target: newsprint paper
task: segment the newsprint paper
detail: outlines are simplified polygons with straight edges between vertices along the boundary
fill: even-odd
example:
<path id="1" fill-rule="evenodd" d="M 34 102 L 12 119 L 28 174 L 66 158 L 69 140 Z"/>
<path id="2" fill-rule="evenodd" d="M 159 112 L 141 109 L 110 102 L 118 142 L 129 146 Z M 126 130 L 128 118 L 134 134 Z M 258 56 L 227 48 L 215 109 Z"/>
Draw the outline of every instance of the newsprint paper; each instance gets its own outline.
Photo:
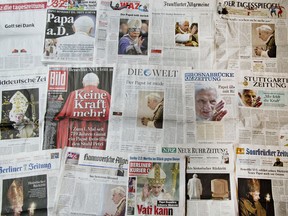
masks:
<path id="1" fill-rule="evenodd" d="M 184 125 L 186 142 L 188 144 L 192 144 L 196 142 L 200 143 L 223 143 L 235 141 L 237 137 L 237 109 L 234 108 L 237 106 L 236 74 L 235 72 L 227 71 L 192 71 L 185 71 L 183 78 L 183 88 L 184 116 L 186 116 L 186 121 Z"/>
<path id="2" fill-rule="evenodd" d="M 239 216 L 250 215 L 284 216 L 288 214 L 287 205 L 288 172 L 287 168 L 288 164 L 288 152 L 286 147 L 276 146 L 263 146 L 239 145 L 236 150 L 237 157 L 236 164 L 236 175 L 238 183 Z"/>
<path id="3" fill-rule="evenodd" d="M 173 154 L 183 155 L 187 157 L 186 170 L 186 191 L 185 195 L 187 216 L 193 215 L 198 216 L 206 215 L 213 216 L 221 215 L 222 216 L 229 216 L 236 215 L 237 210 L 236 209 L 237 206 L 236 197 L 234 167 L 234 155 L 232 142 L 228 145 L 195 145 L 191 146 L 183 145 L 176 145 L 173 147 L 162 147 L 162 153 L 166 155 Z"/>
<path id="4" fill-rule="evenodd" d="M 32 153 L 23 153 L 15 154 L 13 156 L 1 156 L 0 163 L 0 203 L 1 215 L 5 216 L 8 215 L 15 215 L 44 216 L 53 215 L 52 212 L 55 196 L 57 183 L 60 169 L 61 154 L 61 150 L 36 151 Z"/>
<path id="5" fill-rule="evenodd" d="M 238 82 L 238 97 L 239 119 L 239 144 L 268 145 L 277 145 L 286 146 L 288 143 L 288 139 L 287 135 L 288 127 L 287 123 L 288 119 L 288 103 L 287 99 L 288 95 L 288 76 L 279 74 L 269 75 L 254 73 L 254 74 L 248 71 L 240 71 Z"/>
<path id="6" fill-rule="evenodd" d="M 61 177 L 59 183 L 55 205 L 56 212 L 53 214 L 60 216 L 78 216 L 83 215 L 88 216 L 121 215 L 125 215 L 127 182 L 127 176 L 128 156 L 120 153 L 96 150 L 66 147 L 64 153 L 61 170 Z"/>
<path id="7" fill-rule="evenodd" d="M 216 69 L 233 69 L 250 70 L 254 72 L 285 72 L 288 66 L 287 56 L 287 14 L 288 2 L 285 0 L 235 0 L 231 1 L 221 0 L 217 0 L 217 10 L 216 35 Z"/>
<path id="8" fill-rule="evenodd" d="M 112 150 L 131 152 L 157 152 L 157 147 L 163 145 L 167 146 L 177 143 L 183 143 L 183 116 L 181 74 L 180 68 L 171 67 L 132 65 L 117 65 L 113 87 L 113 94 L 111 112 L 111 116 L 109 122 L 109 132 L 107 149 Z"/>
<path id="9" fill-rule="evenodd" d="M 185 202 L 184 198 L 185 188 L 184 184 L 185 178 L 185 157 L 177 155 L 152 154 L 130 154 L 129 157 L 128 179 L 127 215 L 141 215 L 145 216 L 152 215 L 164 215 L 185 216 Z"/>
<path id="10" fill-rule="evenodd" d="M 44 142 L 43 149 L 62 148 L 66 146 L 97 149 L 105 150 L 108 127 L 109 114 L 111 101 L 111 96 L 113 72 L 114 67 L 80 67 L 58 66 L 50 66 L 48 75 L 47 110 L 45 118 L 45 123 Z"/>
<path id="11" fill-rule="evenodd" d="M 0 134 L 0 143 L 1 141 L 0 155 L 14 154 L 20 152 L 28 152 L 41 150 L 42 132 L 45 111 L 46 93 L 46 76 L 47 72 L 46 68 L 42 67 L 37 69 L 23 70 L 12 70 L 7 73 L 1 73 L 0 78 L 0 109 L 1 113 L 0 117 L 1 121 Z"/>
<path id="12" fill-rule="evenodd" d="M 95 38 L 96 14 L 96 10 L 69 10 L 51 9 L 47 9 L 46 25 L 44 45 L 44 49 L 42 57 L 42 61 L 45 63 L 58 62 L 73 62 L 77 61 L 77 63 L 92 63 L 93 61 Z"/>
<path id="13" fill-rule="evenodd" d="M 25 1 L 21 0 L 1 0 L 0 5 L 0 45 L 1 49 L 0 56 L 0 70 L 32 68 L 41 65 L 41 56 L 43 49 L 41 45 L 44 39 L 43 33 L 45 29 L 45 20 L 47 1 L 45 0 L 29 0 Z"/>

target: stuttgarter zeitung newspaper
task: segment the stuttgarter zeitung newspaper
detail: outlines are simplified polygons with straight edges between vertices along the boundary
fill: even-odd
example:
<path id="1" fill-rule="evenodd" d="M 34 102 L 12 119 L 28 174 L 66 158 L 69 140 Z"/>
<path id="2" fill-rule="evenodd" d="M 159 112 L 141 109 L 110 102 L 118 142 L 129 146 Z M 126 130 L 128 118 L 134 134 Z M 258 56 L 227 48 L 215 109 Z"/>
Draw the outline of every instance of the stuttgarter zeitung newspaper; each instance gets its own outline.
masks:
<path id="1" fill-rule="evenodd" d="M 86 67 L 58 66 L 54 65 L 49 67 L 48 77 L 47 108 L 45 119 L 45 125 L 43 149 L 62 148 L 66 146 L 97 149 L 105 150 L 110 110 L 113 73 L 113 66 L 97 67 Z"/>
<path id="2" fill-rule="evenodd" d="M 161 145 L 173 145 L 176 143 L 183 143 L 183 110 L 181 77 L 182 77 L 180 68 L 159 66 L 131 65 L 119 65 L 116 70 L 114 78 L 111 114 L 109 121 L 109 133 L 107 150 L 123 151 L 128 152 L 146 152 L 155 153 Z"/>
<path id="3" fill-rule="evenodd" d="M 93 61 L 95 40 L 96 24 L 96 10 L 76 10 L 64 9 L 47 9 L 46 26 L 45 32 L 44 47 L 42 58 L 43 63 L 64 62 L 73 62 L 77 61 L 77 63 L 92 63 Z"/>
<path id="4" fill-rule="evenodd" d="M 47 69 L 44 67 L 35 69 L 23 70 L 12 70 L 7 73 L 1 73 L 0 78 L 0 99 L 1 105 L 0 109 L 1 113 L 0 117 L 1 121 L 0 134 L 1 146 L 0 151 L 0 155 L 4 155 L 13 154 L 21 152 L 28 152 L 40 150 L 42 149 L 41 144 L 43 135 L 42 130 L 44 122 L 45 107 L 47 91 L 46 88 L 46 83 Z"/>
<path id="5" fill-rule="evenodd" d="M 237 140 L 237 112 L 237 103 L 236 72 L 227 71 L 194 71 L 184 71 L 183 82 L 184 82 L 183 86 L 184 114 L 186 117 L 186 121 L 184 125 L 184 130 L 186 141 L 184 142 L 188 144 L 201 143 L 217 143 L 222 144 L 231 142 Z"/>
<path id="6" fill-rule="evenodd" d="M 185 216 L 185 190 L 185 157 L 177 155 L 152 154 L 129 154 L 128 183 L 128 191 L 127 210 L 126 215 L 164 215 Z"/>
<path id="7" fill-rule="evenodd" d="M 191 146 L 183 145 L 176 145 L 173 147 L 162 147 L 162 153 L 166 155 L 172 154 L 185 155 L 187 160 L 186 167 L 186 191 L 185 195 L 186 203 L 186 215 L 188 216 L 192 215 L 199 216 L 205 215 L 214 216 L 218 215 L 225 216 L 229 216 L 236 215 L 237 209 L 236 193 L 234 169 L 234 155 L 232 142 L 228 145 L 195 145 Z"/>
<path id="8" fill-rule="evenodd" d="M 61 175 L 57 192 L 55 205 L 55 210 L 54 214 L 59 216 L 66 215 L 74 216 L 79 215 L 94 216 L 107 215 L 125 215 L 127 185 L 127 176 L 128 158 L 127 154 L 116 152 L 101 151 L 101 150 L 66 147 L 63 154 L 64 155 L 61 168 Z"/>
<path id="9" fill-rule="evenodd" d="M 245 0 L 226 1 L 222 0 L 217 0 L 217 10 L 218 16 L 216 24 L 216 46 L 217 50 L 216 55 L 216 69 L 232 69 L 251 70 L 255 72 L 285 72 L 288 66 L 287 56 L 288 52 L 287 41 L 287 14 L 288 2 L 284 0 L 254 0 L 249 1 Z"/>
<path id="10" fill-rule="evenodd" d="M 212 0 L 177 1 L 173 0 L 160 0 L 156 1 L 152 1 L 152 18 L 150 32 L 149 47 L 148 51 L 149 55 L 149 64 L 157 64 L 169 66 L 174 66 L 178 65 L 185 66 L 195 69 L 212 69 L 215 56 L 214 43 L 215 25 L 214 27 L 215 6 L 216 2 Z"/>
<path id="11" fill-rule="evenodd" d="M 287 205 L 288 169 L 287 171 L 288 161 L 288 154 L 287 147 L 279 146 L 239 145 L 236 150 L 237 157 L 236 164 L 236 175 L 238 183 L 238 190 L 239 216 L 250 215 L 284 216 L 288 214 Z"/>
<path id="12" fill-rule="evenodd" d="M 1 49 L 0 56 L 0 70 L 34 68 L 32 67 L 41 66 L 41 62 L 40 62 L 43 49 L 39 44 L 42 44 L 44 38 L 43 33 L 45 29 L 45 18 L 47 2 L 43 0 L 29 0 L 24 3 L 20 0 L 13 1 L 9 0 L 1 0 L 0 5 L 0 45 Z"/>
<path id="13" fill-rule="evenodd" d="M 99 0 L 98 3 L 97 29 L 96 42 L 96 62 L 114 63 L 117 62 L 127 63 L 132 61 L 136 64 L 147 64 L 148 58 L 149 43 L 148 43 L 151 13 L 150 0 L 116 0 L 112 1 L 108 0 Z"/>
<path id="14" fill-rule="evenodd" d="M 56 189 L 61 163 L 61 150 L 57 150 L 37 151 L 29 153 L 21 153 L 10 155 L 1 156 L 0 163 L 0 203 L 1 215 L 13 215 L 46 216 L 53 215 L 52 213 L 56 191 Z"/>
<path id="15" fill-rule="evenodd" d="M 77 10 L 82 10 L 93 9 L 97 8 L 97 0 L 47 0 L 47 7 L 50 8 L 64 9 Z"/>
<path id="16" fill-rule="evenodd" d="M 288 104 L 287 100 L 288 94 L 288 75 L 282 76 L 279 74 L 269 75 L 254 73 L 247 71 L 242 71 L 239 73 L 238 84 L 238 92 L 239 124 L 239 144 L 268 145 L 273 145 L 288 146 L 288 110 L 287 112 Z"/>

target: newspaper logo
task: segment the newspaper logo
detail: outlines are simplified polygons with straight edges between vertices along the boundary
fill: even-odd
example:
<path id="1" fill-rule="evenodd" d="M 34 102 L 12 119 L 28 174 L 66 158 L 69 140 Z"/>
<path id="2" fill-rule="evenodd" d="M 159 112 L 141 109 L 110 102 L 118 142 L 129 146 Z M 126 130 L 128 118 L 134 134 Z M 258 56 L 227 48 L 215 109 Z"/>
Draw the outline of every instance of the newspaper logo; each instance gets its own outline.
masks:
<path id="1" fill-rule="evenodd" d="M 61 69 L 59 70 L 50 70 L 49 72 L 48 89 L 49 90 L 60 90 L 67 91 L 68 83 L 68 71 L 66 70 Z"/>
<path id="2" fill-rule="evenodd" d="M 244 154 L 245 153 L 245 149 L 243 148 L 237 148 L 236 150 L 236 154 Z"/>
<path id="3" fill-rule="evenodd" d="M 129 173 L 130 175 L 145 174 L 145 175 L 148 174 L 148 173 L 152 167 L 152 162 L 130 162 L 129 167 Z"/>
<path id="4" fill-rule="evenodd" d="M 177 153 L 177 149 L 172 147 L 162 147 L 162 153 Z"/>

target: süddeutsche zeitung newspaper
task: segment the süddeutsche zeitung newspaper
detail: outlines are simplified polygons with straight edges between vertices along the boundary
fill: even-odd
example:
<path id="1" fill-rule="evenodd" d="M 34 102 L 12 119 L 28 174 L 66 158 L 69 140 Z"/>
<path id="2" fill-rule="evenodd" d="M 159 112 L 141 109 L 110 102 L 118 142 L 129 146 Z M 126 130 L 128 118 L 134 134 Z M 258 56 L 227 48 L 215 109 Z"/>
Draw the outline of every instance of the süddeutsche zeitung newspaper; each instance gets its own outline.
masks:
<path id="1" fill-rule="evenodd" d="M 62 162 L 62 166 L 60 180 L 58 183 L 59 186 L 57 192 L 54 215 L 69 215 L 73 216 L 80 215 L 88 215 L 92 216 L 107 215 L 114 215 L 117 211 L 121 213 L 120 215 L 125 215 L 126 201 L 128 156 L 117 152 L 111 152 L 96 150 L 66 147 L 64 152 L 64 156 Z"/>
<path id="2" fill-rule="evenodd" d="M 11 155 L 1 156 L 0 163 L 0 193 L 1 199 L 0 203 L 1 215 L 18 215 L 22 214 L 34 216 L 38 215 L 45 216 L 52 215 L 57 183 L 60 169 L 61 150 L 49 150 L 45 151 L 37 151 L 30 153 L 20 153 Z"/>
<path id="3" fill-rule="evenodd" d="M 257 212 L 258 215 L 280 216 L 287 215 L 287 198 L 288 176 L 287 165 L 288 167 L 288 159 L 287 161 L 288 153 L 286 147 L 279 146 L 239 145 L 236 150 L 237 157 L 236 164 L 236 174 L 238 185 L 238 192 L 239 214 L 240 216 L 250 214 Z"/>

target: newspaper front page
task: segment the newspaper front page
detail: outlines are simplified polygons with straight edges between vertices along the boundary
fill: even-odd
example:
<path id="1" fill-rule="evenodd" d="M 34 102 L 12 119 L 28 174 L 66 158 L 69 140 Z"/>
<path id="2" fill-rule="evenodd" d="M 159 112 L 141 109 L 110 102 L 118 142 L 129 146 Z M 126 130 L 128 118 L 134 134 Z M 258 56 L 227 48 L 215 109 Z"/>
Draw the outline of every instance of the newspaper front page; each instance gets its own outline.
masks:
<path id="1" fill-rule="evenodd" d="M 16 71 L 12 70 L 7 73 L 1 73 L 0 78 L 0 96 L 1 108 L 0 106 L 1 113 L 0 117 L 1 121 L 0 134 L 0 143 L 1 141 L 0 155 L 4 155 L 41 150 L 41 144 L 43 135 L 42 131 L 44 120 L 46 97 L 46 85 L 47 81 L 46 78 L 47 70 L 43 67 L 37 69 L 21 70 Z"/>
<path id="2" fill-rule="evenodd" d="M 223 143 L 235 141 L 237 138 L 237 109 L 234 108 L 237 107 L 236 72 L 226 71 L 194 71 L 185 71 L 183 78 L 183 93 L 186 121 L 184 125 L 185 133 L 185 143 L 189 144 L 200 143 Z"/>
<path id="3" fill-rule="evenodd" d="M 185 190 L 185 156 L 173 155 L 155 154 L 151 155 L 143 154 L 130 154 L 129 159 L 128 178 L 129 176 L 128 190 L 127 211 L 127 215 L 164 215 L 185 216 Z"/>
<path id="4" fill-rule="evenodd" d="M 266 0 L 252 1 L 241 0 L 231 1 L 218 0 L 217 7 L 218 18 L 216 24 L 216 69 L 232 69 L 251 70 L 254 72 L 285 72 L 288 65 L 287 56 L 287 42 L 288 38 L 287 33 L 287 14 L 288 2 L 284 0 L 274 0 L 270 1 Z"/>
<path id="5" fill-rule="evenodd" d="M 287 205 L 288 170 L 287 172 L 288 160 L 288 153 L 286 147 L 279 146 L 239 145 L 236 150 L 237 157 L 236 164 L 236 173 L 238 184 L 238 190 L 239 214 L 240 216 L 252 214 L 257 212 L 257 215 L 283 216 L 288 214 Z"/>
<path id="6" fill-rule="evenodd" d="M 96 44 L 96 62 L 114 63 L 116 62 L 127 63 L 132 61 L 135 63 L 147 64 L 148 58 L 148 43 L 151 14 L 152 9 L 148 0 L 116 0 L 112 1 L 108 0 L 98 0 L 98 7 L 97 27 Z"/>
<path id="7" fill-rule="evenodd" d="M 57 191 L 54 214 L 59 216 L 64 215 L 74 216 L 79 215 L 93 216 L 108 215 L 125 215 L 126 204 L 127 176 L 128 159 L 127 155 L 120 153 L 88 149 L 67 147 L 64 152 L 64 156 L 62 162 L 60 181 L 58 183 L 59 186 Z"/>
<path id="8" fill-rule="evenodd" d="M 45 23 L 45 18 L 47 2 L 43 0 L 30 0 L 24 2 L 20 0 L 14 1 L 12 2 L 8 0 L 2 0 L 0 3 L 0 45 L 1 49 L 0 56 L 0 70 L 34 68 L 32 67 L 41 66 L 42 47 L 40 45 L 44 39 L 43 35 Z"/>
<path id="9" fill-rule="evenodd" d="M 176 143 L 183 143 L 183 106 L 182 99 L 181 70 L 178 68 L 157 66 L 129 65 L 119 64 L 116 69 L 113 87 L 113 95 L 111 111 L 111 116 L 109 122 L 108 150 L 132 152 L 157 152 L 157 148 L 163 145 L 173 145 Z"/>
<path id="10" fill-rule="evenodd" d="M 52 214 L 56 191 L 57 182 L 61 163 L 61 150 L 49 150 L 45 151 L 37 151 L 30 153 L 22 153 L 5 156 L 1 156 L 0 163 L 0 203 L 1 215 L 12 215 L 47 216 Z"/>
<path id="11" fill-rule="evenodd" d="M 166 155 L 173 154 L 182 155 L 186 156 L 187 163 L 186 168 L 186 183 L 185 181 L 186 189 L 185 197 L 186 201 L 186 216 L 191 215 L 200 216 L 205 215 L 214 216 L 219 215 L 223 216 L 228 215 L 226 216 L 236 215 L 237 209 L 236 192 L 234 170 L 234 161 L 233 142 L 228 145 L 195 145 L 191 146 L 183 145 L 176 145 L 173 147 L 162 147 L 162 153 Z"/>
<path id="12" fill-rule="evenodd" d="M 96 24 L 96 10 L 80 10 L 48 9 L 47 12 L 44 44 L 44 48 L 42 56 L 42 60 L 44 63 L 63 62 L 73 62 L 77 61 L 77 63 L 92 63 L 93 61 L 95 40 Z"/>
<path id="13" fill-rule="evenodd" d="M 47 110 L 45 118 L 45 125 L 43 149 L 60 148 L 67 146 L 105 150 L 108 128 L 108 124 L 110 112 L 112 84 L 113 74 L 113 66 L 97 67 L 84 67 L 56 66 L 50 66 L 48 75 Z"/>
<path id="14" fill-rule="evenodd" d="M 288 88 L 288 76 L 282 76 L 279 74 L 269 75 L 254 73 L 254 74 L 248 71 L 243 71 L 239 74 L 238 91 L 239 125 L 239 144 L 268 145 L 277 145 L 286 146 L 288 143 L 288 139 L 287 135 L 288 127 L 287 123 L 288 119 L 288 110 L 287 112 L 288 104 L 287 100 Z"/>
<path id="15" fill-rule="evenodd" d="M 214 24 L 215 6 L 216 2 L 209 0 L 180 1 L 170 0 L 160 0 L 156 1 L 152 1 L 152 22 L 150 30 L 149 49 L 149 64 L 158 64 L 172 66 L 180 65 L 189 67 L 195 69 L 212 69 L 215 56 L 214 45 L 214 39 L 215 29 Z"/>

